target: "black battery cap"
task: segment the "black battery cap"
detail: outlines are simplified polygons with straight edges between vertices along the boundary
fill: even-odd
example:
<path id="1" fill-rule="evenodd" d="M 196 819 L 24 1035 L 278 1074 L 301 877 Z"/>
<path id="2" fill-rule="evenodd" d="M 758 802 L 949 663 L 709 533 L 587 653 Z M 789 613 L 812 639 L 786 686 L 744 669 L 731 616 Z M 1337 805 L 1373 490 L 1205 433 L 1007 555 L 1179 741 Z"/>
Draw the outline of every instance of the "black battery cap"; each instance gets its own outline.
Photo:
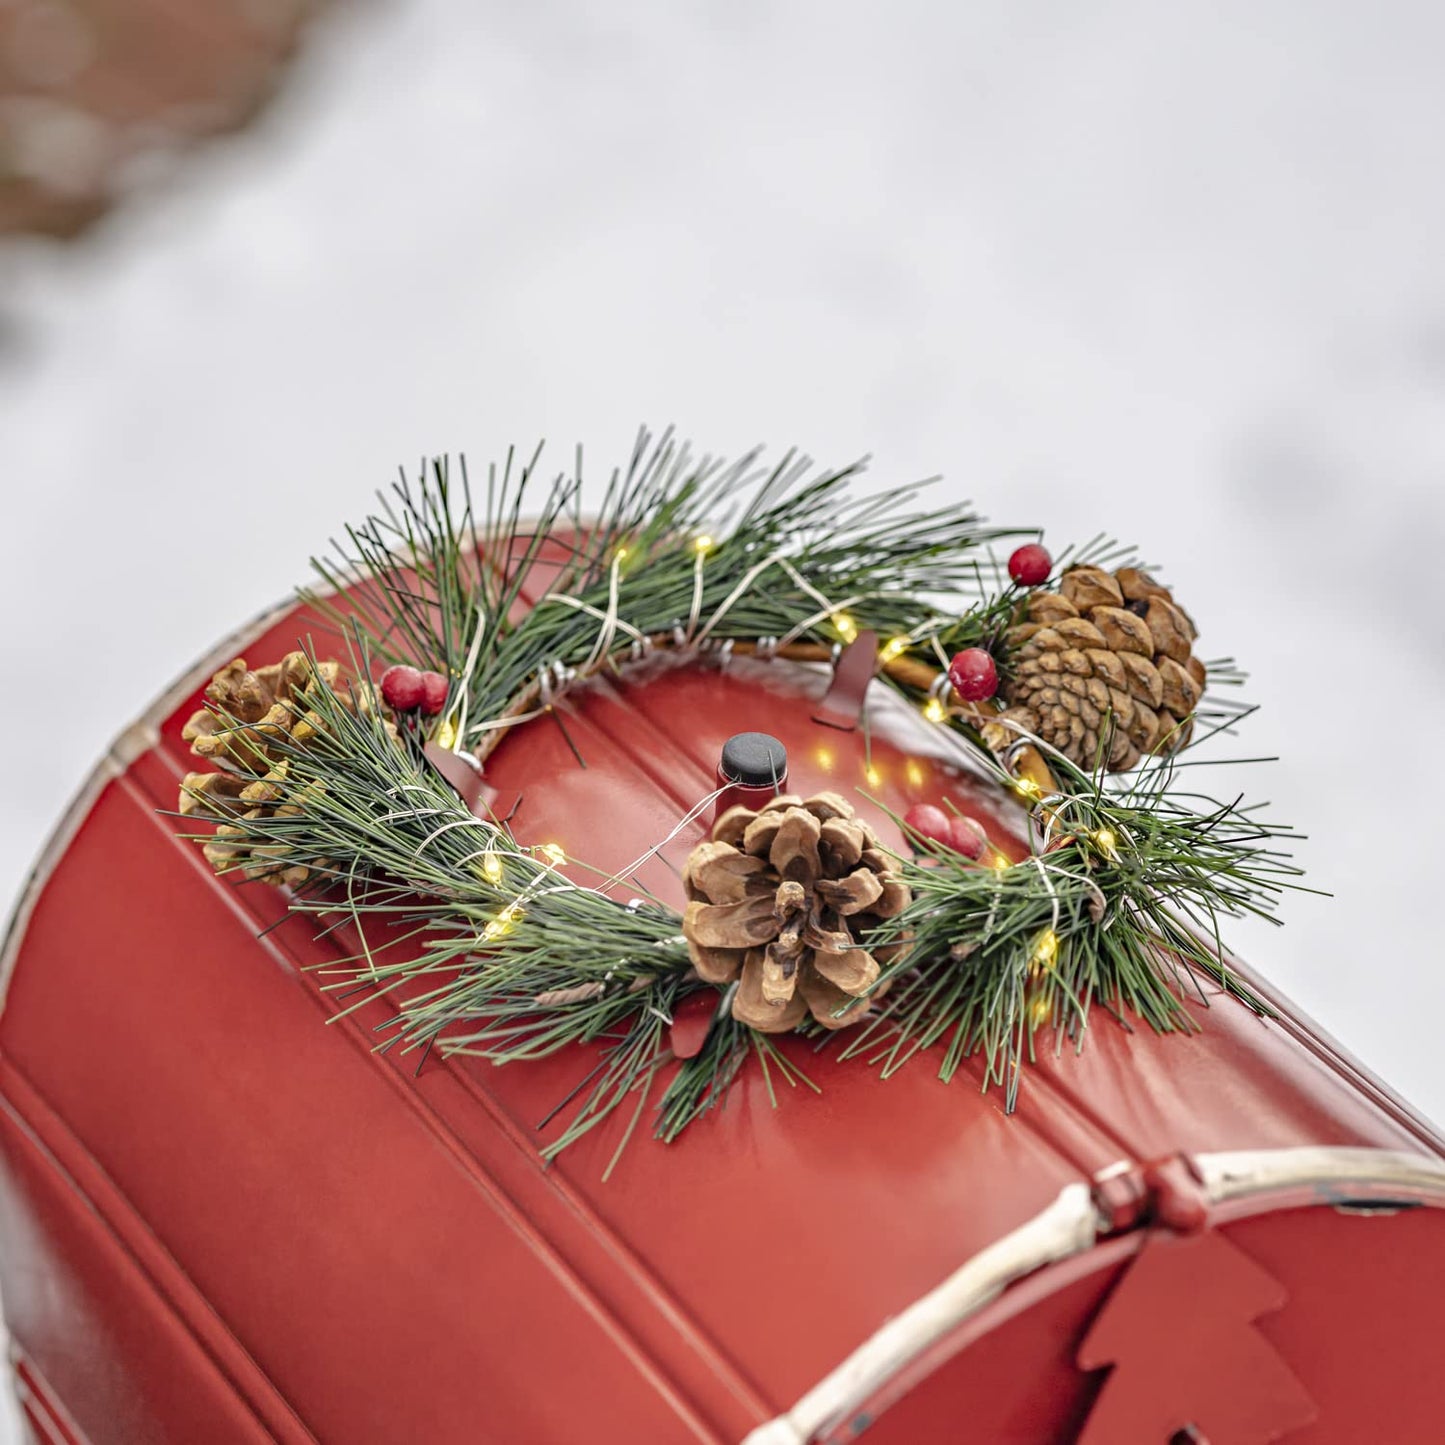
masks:
<path id="1" fill-rule="evenodd" d="M 719 767 L 720 776 L 728 782 L 751 787 L 777 786 L 787 779 L 787 753 L 782 743 L 770 735 L 759 732 L 746 732 L 732 735 L 723 746 Z"/>

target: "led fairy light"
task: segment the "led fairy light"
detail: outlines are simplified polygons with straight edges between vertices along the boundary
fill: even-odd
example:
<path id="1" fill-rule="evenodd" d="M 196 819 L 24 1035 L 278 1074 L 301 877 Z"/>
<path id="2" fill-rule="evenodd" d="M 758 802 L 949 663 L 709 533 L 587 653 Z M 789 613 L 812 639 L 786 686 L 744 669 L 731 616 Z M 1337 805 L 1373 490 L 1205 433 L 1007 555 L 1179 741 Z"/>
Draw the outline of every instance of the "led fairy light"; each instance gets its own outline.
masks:
<path id="1" fill-rule="evenodd" d="M 512 932 L 524 917 L 528 906 L 534 902 L 540 893 L 567 891 L 578 893 L 590 891 L 572 888 L 570 884 L 563 884 L 561 889 L 544 887 L 552 876 L 550 870 L 544 867 L 539 869 L 527 885 L 483 927 L 483 938 L 492 941 Z M 550 843 L 539 846 L 535 851 L 543 853 L 556 866 L 566 862 L 565 854 L 558 844 Z"/>
<path id="2" fill-rule="evenodd" d="M 1060 941 L 1057 934 L 1051 929 L 1046 929 L 1036 941 L 1030 960 L 1031 972 L 1038 973 L 1050 970 L 1057 959 Z"/>
<path id="3" fill-rule="evenodd" d="M 511 932 L 524 914 L 524 909 L 517 900 L 507 905 L 491 920 L 483 928 L 483 938 L 489 941 L 493 941 Z"/>

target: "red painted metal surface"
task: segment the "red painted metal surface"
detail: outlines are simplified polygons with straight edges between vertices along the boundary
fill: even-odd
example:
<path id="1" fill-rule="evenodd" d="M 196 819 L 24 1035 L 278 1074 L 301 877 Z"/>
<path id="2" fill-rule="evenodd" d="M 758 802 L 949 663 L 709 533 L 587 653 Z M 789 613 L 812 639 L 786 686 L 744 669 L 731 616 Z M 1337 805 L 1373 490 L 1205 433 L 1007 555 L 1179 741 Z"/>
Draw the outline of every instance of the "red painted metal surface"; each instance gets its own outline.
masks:
<path id="1" fill-rule="evenodd" d="M 1044 1058 L 1010 1118 L 973 1068 L 945 1087 L 921 1059 L 885 1084 L 865 1066 L 785 1044 L 823 1092 L 788 1091 L 775 1110 L 760 1077 L 748 1070 L 726 1105 L 668 1148 L 639 1132 L 608 1182 L 601 1177 L 627 1122 L 620 1118 L 544 1168 L 537 1124 L 589 1068 L 586 1053 L 509 1068 L 373 1052 L 388 1006 L 374 1001 L 342 1019 L 314 971 L 347 951 L 345 938 L 317 940 L 270 889 L 218 882 L 164 816 L 188 759 L 178 734 L 205 677 L 170 700 L 153 739 L 135 736 L 22 915 L 0 1030 L 0 1277 L 12 1336 L 76 1441 L 728 1442 L 787 1410 L 883 1324 L 1078 1183 L 1182 1154 L 1342 1145 L 1445 1158 L 1431 1130 L 1300 1020 L 1263 1021 L 1226 998 L 1201 1011 L 1201 1034 L 1163 1039 L 1098 1020 L 1084 1054 Z M 866 787 L 896 811 L 947 795 L 1009 843 L 1011 807 L 928 752 L 927 730 L 845 734 L 812 721 L 827 679 L 779 664 L 683 665 L 657 661 L 564 701 L 559 719 L 521 728 L 493 755 L 487 782 L 521 798 L 515 830 L 609 869 L 632 861 L 712 787 L 720 743 L 734 731 L 767 730 L 787 744 L 793 790 Z M 1445 1263 L 1445 1219 L 1436 1208 L 1362 1217 L 1290 1196 L 1211 1209 L 1209 1221 L 1284 1287 L 1290 1304 L 1256 1323 L 1321 1408 L 1291 1443 L 1438 1440 L 1442 1385 L 1420 1379 Z M 1072 1440 L 1105 1378 L 1074 1363 L 1092 1318 L 1149 1231 L 1167 1228 L 1145 1185 L 1134 1226 L 1013 1285 L 922 1354 L 867 1408 L 869 1442 Z M 309 625 L 288 612 L 240 647 L 253 661 L 281 655 Z M 1391 1390 L 1391 1433 L 1360 1433 L 1373 1389 Z M 676 901 L 676 873 L 654 860 L 639 877 Z M 694 829 L 667 850 L 675 864 L 701 833 Z"/>

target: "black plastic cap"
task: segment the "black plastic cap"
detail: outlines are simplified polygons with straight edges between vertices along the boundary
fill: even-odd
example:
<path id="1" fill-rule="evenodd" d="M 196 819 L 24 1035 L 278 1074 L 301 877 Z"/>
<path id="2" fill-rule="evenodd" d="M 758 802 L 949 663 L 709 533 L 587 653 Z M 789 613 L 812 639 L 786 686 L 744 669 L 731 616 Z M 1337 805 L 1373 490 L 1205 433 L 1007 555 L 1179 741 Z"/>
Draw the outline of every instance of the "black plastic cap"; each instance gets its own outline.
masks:
<path id="1" fill-rule="evenodd" d="M 766 733 L 748 732 L 734 735 L 723 746 L 720 762 L 720 772 L 726 780 L 743 786 L 760 787 L 779 784 L 787 778 L 787 751 L 780 741 Z"/>

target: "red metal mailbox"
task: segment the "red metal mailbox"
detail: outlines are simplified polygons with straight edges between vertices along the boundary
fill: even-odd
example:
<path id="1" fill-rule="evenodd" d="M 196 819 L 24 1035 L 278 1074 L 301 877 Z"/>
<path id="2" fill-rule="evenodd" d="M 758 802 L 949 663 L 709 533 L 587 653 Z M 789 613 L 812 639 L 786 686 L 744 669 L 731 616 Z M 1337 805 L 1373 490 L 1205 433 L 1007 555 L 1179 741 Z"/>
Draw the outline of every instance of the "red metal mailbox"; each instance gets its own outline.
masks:
<path id="1" fill-rule="evenodd" d="M 546 1166 L 537 1124 L 587 1070 L 580 1052 L 517 1068 L 377 1052 L 382 1000 L 347 1013 L 310 970 L 346 947 L 287 913 L 276 890 L 217 879 L 167 815 L 188 762 L 180 731 L 211 671 L 235 655 L 280 657 L 309 625 L 289 607 L 229 640 L 121 737 L 48 847 L 9 930 L 0 1034 L 0 1278 L 22 1403 L 35 1440 L 79 1442 L 684 1442 L 1020 1442 L 1419 1445 L 1445 1438 L 1445 1383 L 1436 1361 L 1445 1287 L 1445 1141 L 1257 979 L 1276 1019 L 1214 996 L 1196 1035 L 1161 1037 L 1099 1017 L 1084 1048 L 1041 1057 L 1012 1116 L 976 1072 L 942 1084 L 925 1056 L 889 1078 L 791 1037 L 781 1044 L 822 1090 L 788 1089 L 775 1107 L 758 1073 L 671 1146 L 638 1136 L 604 1182 L 626 1120 L 619 1115 Z M 488 780 L 523 796 L 514 827 L 608 867 L 635 858 L 713 787 L 721 745 L 732 733 L 763 730 L 785 743 L 796 790 L 862 786 L 893 812 L 947 795 L 1006 839 L 1011 824 L 986 787 L 881 713 L 869 741 L 812 720 L 826 678 L 785 662 L 653 661 L 559 703 L 586 767 L 550 721 L 519 727 L 488 761 Z M 658 862 L 647 882 L 679 900 L 676 875 Z M 700 823 L 677 838 L 677 857 L 703 835 Z"/>

